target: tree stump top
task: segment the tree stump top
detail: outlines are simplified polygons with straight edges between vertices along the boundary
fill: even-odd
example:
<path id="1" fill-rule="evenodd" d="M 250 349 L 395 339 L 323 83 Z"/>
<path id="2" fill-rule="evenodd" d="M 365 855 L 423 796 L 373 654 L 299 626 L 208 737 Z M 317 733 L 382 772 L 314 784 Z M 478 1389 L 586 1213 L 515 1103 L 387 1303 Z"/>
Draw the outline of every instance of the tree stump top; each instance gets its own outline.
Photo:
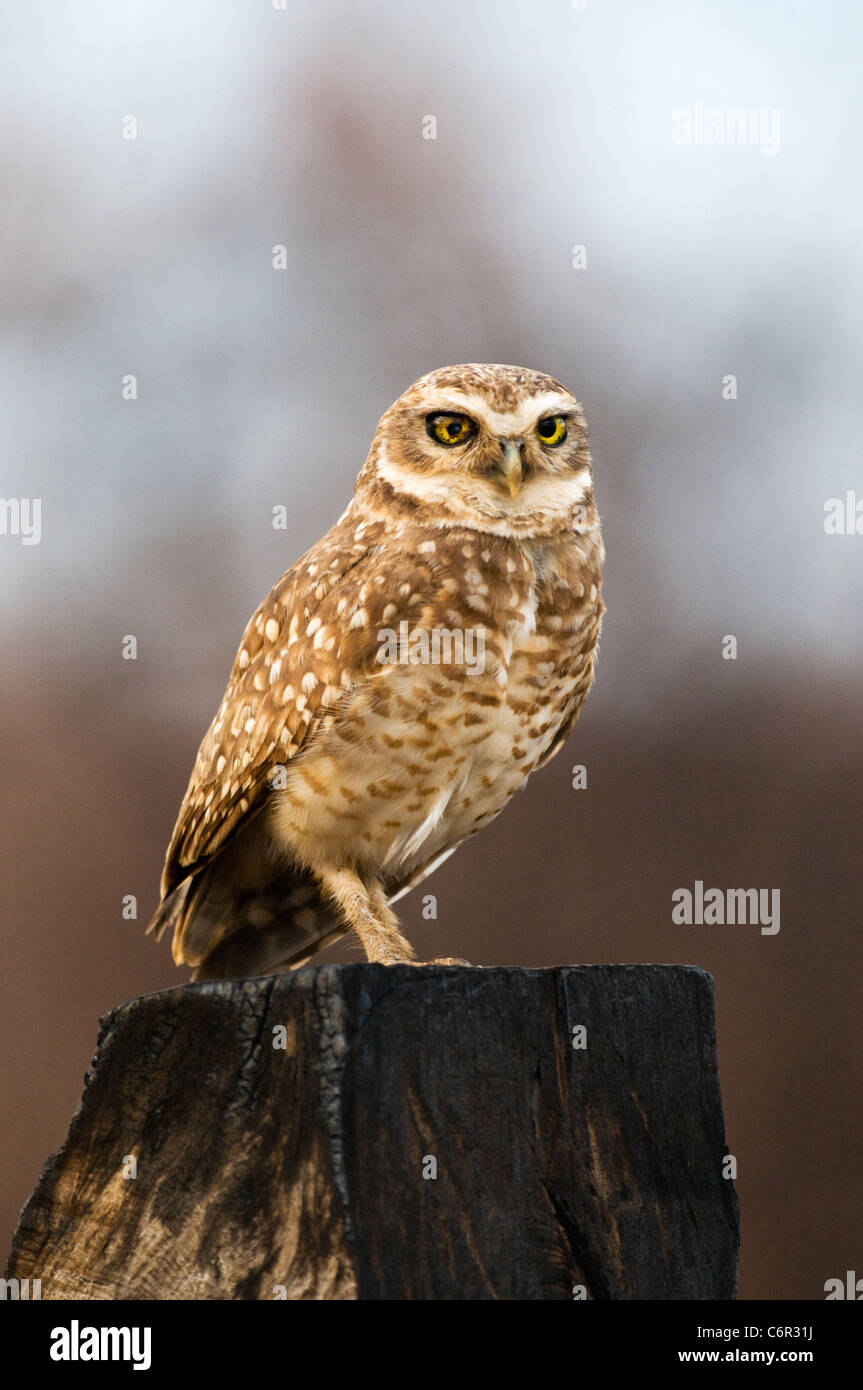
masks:
<path id="1" fill-rule="evenodd" d="M 42 1298 L 259 1299 L 279 1298 L 528 1299 L 734 1298 L 736 1286 L 737 1202 L 722 1169 L 725 1144 L 716 1062 L 712 979 L 696 966 L 563 966 L 550 969 L 383 966 L 323 965 L 262 979 L 184 985 L 134 1000 L 107 1015 L 66 1144 L 48 1164 L 20 1219 L 7 1276 L 42 1279 Z"/>

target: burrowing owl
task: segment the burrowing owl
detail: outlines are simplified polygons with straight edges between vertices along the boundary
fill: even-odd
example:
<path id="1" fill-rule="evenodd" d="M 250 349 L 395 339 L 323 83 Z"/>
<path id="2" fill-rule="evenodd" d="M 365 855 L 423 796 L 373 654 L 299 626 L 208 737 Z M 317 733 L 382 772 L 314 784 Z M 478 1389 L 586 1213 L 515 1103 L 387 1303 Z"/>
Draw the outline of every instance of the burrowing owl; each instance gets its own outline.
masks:
<path id="1" fill-rule="evenodd" d="M 500 811 L 531 774 L 560 750 L 592 683 L 603 606 L 600 591 L 603 551 L 584 413 L 568 390 L 548 375 L 514 366 L 473 364 L 444 368 L 421 377 L 382 415 L 348 509 L 330 531 L 278 581 L 247 626 L 221 706 L 201 746 L 166 858 L 160 906 L 150 927 L 158 935 L 172 925 L 174 960 L 193 966 L 195 979 L 255 975 L 298 966 L 323 946 L 353 928 L 371 961 L 404 962 L 414 958 L 390 906 Z"/>

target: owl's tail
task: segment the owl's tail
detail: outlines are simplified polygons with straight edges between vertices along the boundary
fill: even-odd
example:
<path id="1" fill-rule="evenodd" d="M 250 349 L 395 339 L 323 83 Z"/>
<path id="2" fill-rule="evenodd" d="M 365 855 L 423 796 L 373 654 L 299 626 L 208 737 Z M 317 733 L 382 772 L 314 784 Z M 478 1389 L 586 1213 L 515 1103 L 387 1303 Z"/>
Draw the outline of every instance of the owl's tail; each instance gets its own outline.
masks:
<path id="1" fill-rule="evenodd" d="M 161 903 L 147 930 L 159 939 L 167 928 L 173 928 L 172 954 L 176 963 L 192 965 L 194 980 L 245 978 L 298 968 L 319 951 L 349 931 L 323 899 L 313 878 L 299 869 L 288 869 L 264 888 L 251 891 L 239 890 L 217 859 L 186 879 Z"/>

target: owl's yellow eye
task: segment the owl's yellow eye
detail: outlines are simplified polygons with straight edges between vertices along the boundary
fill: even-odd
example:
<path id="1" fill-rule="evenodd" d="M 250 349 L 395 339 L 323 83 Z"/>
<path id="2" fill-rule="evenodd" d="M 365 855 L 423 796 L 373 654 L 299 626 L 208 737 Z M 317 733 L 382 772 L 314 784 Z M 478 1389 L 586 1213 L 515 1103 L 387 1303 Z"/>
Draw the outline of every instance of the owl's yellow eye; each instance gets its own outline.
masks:
<path id="1" fill-rule="evenodd" d="M 428 416 L 426 420 L 427 432 L 435 441 L 445 446 L 450 447 L 466 443 L 476 433 L 476 427 L 472 419 L 465 415 L 454 413 L 438 412 Z"/>
<path id="2" fill-rule="evenodd" d="M 538 436 L 546 446 L 555 446 L 563 442 L 567 434 L 566 421 L 563 416 L 542 417 L 538 422 L 536 428 Z"/>

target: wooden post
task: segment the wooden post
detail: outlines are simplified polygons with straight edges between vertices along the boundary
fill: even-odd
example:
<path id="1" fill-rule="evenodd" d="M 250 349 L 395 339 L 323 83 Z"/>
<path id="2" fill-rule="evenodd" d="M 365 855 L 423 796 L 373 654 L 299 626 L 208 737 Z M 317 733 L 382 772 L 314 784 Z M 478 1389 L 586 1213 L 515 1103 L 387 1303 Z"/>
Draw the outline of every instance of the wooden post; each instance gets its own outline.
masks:
<path id="1" fill-rule="evenodd" d="M 541 969 L 384 966 L 320 966 L 257 980 L 187 985 L 134 1000 L 105 1019 L 92 1069 L 63 1150 L 50 1160 L 20 1219 L 7 1278 L 41 1278 L 42 1299 L 732 1299 L 736 1291 L 737 1199 L 723 1172 L 724 1131 L 715 1055 L 712 978 L 696 967 L 594 966 Z"/>

